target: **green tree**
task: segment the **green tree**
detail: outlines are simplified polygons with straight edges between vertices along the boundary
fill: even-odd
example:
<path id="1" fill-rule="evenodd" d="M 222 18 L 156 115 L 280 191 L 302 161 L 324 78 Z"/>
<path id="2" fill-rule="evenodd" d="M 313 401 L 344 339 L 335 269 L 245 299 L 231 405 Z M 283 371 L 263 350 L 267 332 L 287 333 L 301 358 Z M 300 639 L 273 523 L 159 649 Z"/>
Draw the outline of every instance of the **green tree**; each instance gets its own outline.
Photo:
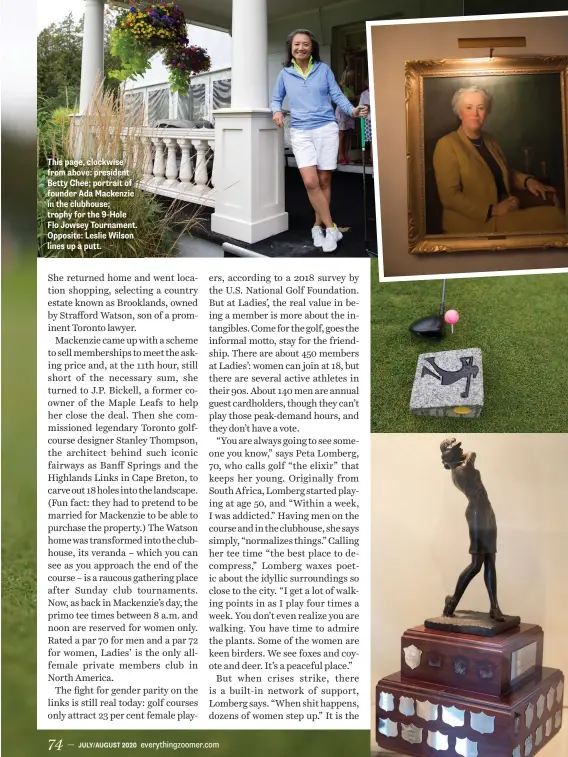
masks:
<path id="1" fill-rule="evenodd" d="M 78 105 L 80 90 L 83 28 L 83 19 L 77 20 L 70 14 L 60 22 L 52 24 L 39 33 L 37 43 L 37 86 L 38 102 L 40 109 L 51 113 L 54 109 L 67 106 L 73 108 Z M 108 71 L 120 65 L 120 61 L 111 55 L 109 41 L 110 31 L 114 25 L 114 12 L 107 8 L 105 21 L 104 69 Z M 104 84 L 105 91 L 118 91 L 119 81 L 105 77 Z"/>

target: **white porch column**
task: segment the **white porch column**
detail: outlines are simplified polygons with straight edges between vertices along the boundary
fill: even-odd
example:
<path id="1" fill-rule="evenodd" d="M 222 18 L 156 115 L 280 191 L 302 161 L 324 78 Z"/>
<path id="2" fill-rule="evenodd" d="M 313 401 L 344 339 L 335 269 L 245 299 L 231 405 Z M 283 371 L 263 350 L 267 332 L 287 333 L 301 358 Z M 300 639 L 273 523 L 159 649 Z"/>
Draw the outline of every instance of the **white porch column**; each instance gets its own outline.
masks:
<path id="1" fill-rule="evenodd" d="M 289 217 L 284 208 L 284 156 L 283 133 L 274 123 L 267 99 L 268 81 L 267 0 L 232 0 L 232 67 L 231 108 L 215 111 L 215 212 L 211 218 L 212 231 L 248 243 L 253 243 L 287 230 Z"/>
<path id="2" fill-rule="evenodd" d="M 268 105 L 266 95 L 268 87 L 267 4 L 267 0 L 233 0 L 232 9 L 232 71 L 231 94 L 231 109 L 266 109 Z"/>
<path id="3" fill-rule="evenodd" d="M 97 81 L 101 82 L 104 71 L 104 10 L 105 0 L 84 0 L 84 22 L 80 98 L 80 113 L 84 113 L 88 108 L 94 92 Z"/>

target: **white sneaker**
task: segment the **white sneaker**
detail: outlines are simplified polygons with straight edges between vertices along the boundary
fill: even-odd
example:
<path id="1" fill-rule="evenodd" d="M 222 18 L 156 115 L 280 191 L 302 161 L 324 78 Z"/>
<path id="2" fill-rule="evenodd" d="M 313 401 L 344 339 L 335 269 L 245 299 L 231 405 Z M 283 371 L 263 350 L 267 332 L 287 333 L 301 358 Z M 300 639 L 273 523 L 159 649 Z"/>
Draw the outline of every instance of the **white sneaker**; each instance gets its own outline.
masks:
<path id="1" fill-rule="evenodd" d="M 314 226 L 312 229 L 312 233 L 313 245 L 317 248 L 322 248 L 324 241 L 325 236 L 324 231 L 320 226 Z"/>
<path id="2" fill-rule="evenodd" d="M 327 228 L 326 231 L 325 237 L 323 241 L 322 248 L 324 252 L 334 252 L 337 248 L 337 243 L 342 239 L 343 235 L 335 225 L 333 228 Z"/>

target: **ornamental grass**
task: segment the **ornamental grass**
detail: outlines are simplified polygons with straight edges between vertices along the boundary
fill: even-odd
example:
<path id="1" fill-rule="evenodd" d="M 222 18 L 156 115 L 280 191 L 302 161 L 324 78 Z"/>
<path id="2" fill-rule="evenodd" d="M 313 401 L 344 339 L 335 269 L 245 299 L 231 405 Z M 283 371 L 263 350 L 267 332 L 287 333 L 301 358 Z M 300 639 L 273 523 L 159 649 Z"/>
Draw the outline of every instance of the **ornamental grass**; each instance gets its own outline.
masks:
<path id="1" fill-rule="evenodd" d="M 136 136 L 141 124 L 126 125 L 124 101 L 115 97 L 112 93 L 101 93 L 94 98 L 87 114 L 59 120 L 58 126 L 38 138 L 38 188 L 37 221 L 38 255 L 44 257 L 98 257 L 111 258 L 134 257 L 176 257 L 179 238 L 200 224 L 199 210 L 187 220 L 184 203 L 161 201 L 153 194 L 137 187 L 142 172 L 139 141 Z M 53 174 L 48 173 L 49 158 L 55 159 L 62 165 L 52 165 L 51 168 L 64 173 L 56 179 L 79 178 L 88 184 L 81 188 L 82 196 L 77 195 L 72 199 L 87 202 L 91 199 L 98 201 L 95 190 L 108 189 L 99 185 L 92 171 L 77 178 L 71 171 L 85 171 L 88 160 L 97 160 L 97 169 L 128 169 L 127 187 L 115 187 L 120 190 L 126 189 L 128 196 L 114 197 L 108 200 L 110 208 L 91 208 L 102 215 L 97 221 L 109 217 L 110 211 L 116 214 L 111 217 L 135 224 L 136 228 L 131 230 L 134 238 L 108 238 L 100 242 L 101 250 L 85 250 L 85 244 L 78 244 L 74 250 L 54 250 L 48 248 L 50 230 L 48 213 L 59 208 L 53 207 L 54 197 L 49 195 L 48 181 Z M 73 161 L 83 160 L 83 166 L 63 165 L 65 161 Z M 116 166 L 117 159 L 124 161 L 124 165 Z M 69 209 L 87 211 L 88 207 Z"/>

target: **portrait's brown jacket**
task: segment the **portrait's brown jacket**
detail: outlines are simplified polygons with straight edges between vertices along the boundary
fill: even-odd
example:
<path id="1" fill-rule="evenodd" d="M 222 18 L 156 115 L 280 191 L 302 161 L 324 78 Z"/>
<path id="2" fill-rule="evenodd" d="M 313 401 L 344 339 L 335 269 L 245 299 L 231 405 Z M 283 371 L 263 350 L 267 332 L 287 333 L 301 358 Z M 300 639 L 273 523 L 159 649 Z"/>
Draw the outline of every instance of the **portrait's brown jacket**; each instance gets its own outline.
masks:
<path id="1" fill-rule="evenodd" d="M 442 225 L 445 233 L 473 233 L 483 231 L 491 232 L 495 230 L 496 218 L 487 219 L 489 207 L 498 203 L 497 188 L 493 174 L 485 161 L 463 131 L 461 125 L 457 130 L 441 138 L 437 143 L 433 157 L 434 168 L 438 192 L 443 208 Z M 504 155 L 495 140 L 490 135 L 483 133 L 484 142 L 502 170 L 504 182 L 509 195 L 516 189 L 523 189 L 525 182 L 529 175 L 509 168 Z"/>

